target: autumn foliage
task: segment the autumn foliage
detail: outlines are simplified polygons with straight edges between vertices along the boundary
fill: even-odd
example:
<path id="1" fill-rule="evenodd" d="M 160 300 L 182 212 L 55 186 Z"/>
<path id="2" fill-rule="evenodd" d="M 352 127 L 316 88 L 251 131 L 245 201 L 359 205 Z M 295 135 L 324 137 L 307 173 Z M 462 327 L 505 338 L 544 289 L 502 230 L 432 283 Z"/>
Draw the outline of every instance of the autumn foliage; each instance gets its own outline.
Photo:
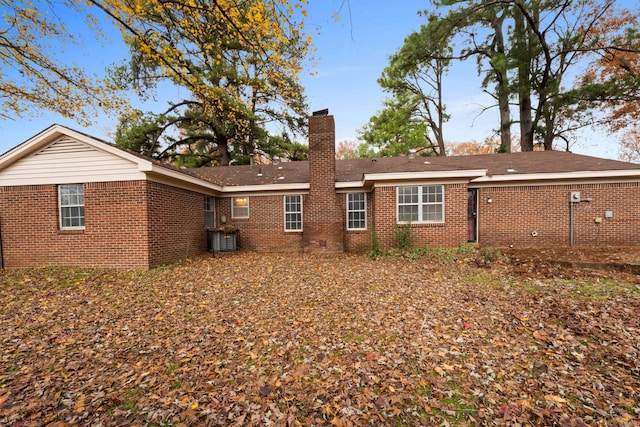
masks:
<path id="1" fill-rule="evenodd" d="M 618 87 L 624 95 L 607 99 L 601 104 L 602 108 L 608 115 L 606 123 L 613 132 L 636 124 L 640 118 L 640 97 L 637 90 L 623 91 L 626 86 L 634 87 L 638 84 L 640 73 L 640 35 L 636 32 L 640 22 L 640 13 L 624 9 L 598 17 L 590 30 L 593 39 L 597 40 L 599 46 L 610 46 L 591 63 L 582 77 L 583 82 L 596 83 Z"/>
<path id="2" fill-rule="evenodd" d="M 0 424 L 5 425 L 441 425 L 601 425 L 618 426 L 633 425 L 638 416 L 640 351 L 637 346 L 639 301 L 638 276 L 566 269 L 519 255 L 506 264 L 469 249 L 458 251 L 435 250 L 413 262 L 392 258 L 370 259 L 361 255 L 310 256 L 241 253 L 223 256 L 207 256 L 143 273 L 52 268 L 0 272 Z M 599 261 L 607 255 L 601 248 L 597 251 Z"/>
<path id="3" fill-rule="evenodd" d="M 13 118 L 32 115 L 45 110 L 52 111 L 86 125 L 102 110 L 120 110 L 127 105 L 121 100 L 115 87 L 95 76 L 88 75 L 80 64 L 66 64 L 61 59 L 67 50 L 82 49 L 83 37 L 70 31 L 65 17 L 82 21 L 86 30 L 85 38 L 104 39 L 97 18 L 85 10 L 85 3 L 74 0 L 62 0 L 58 2 L 41 1 L 36 4 L 23 0 L 1 0 L 0 4 L 2 12 L 0 19 L 0 118 Z"/>

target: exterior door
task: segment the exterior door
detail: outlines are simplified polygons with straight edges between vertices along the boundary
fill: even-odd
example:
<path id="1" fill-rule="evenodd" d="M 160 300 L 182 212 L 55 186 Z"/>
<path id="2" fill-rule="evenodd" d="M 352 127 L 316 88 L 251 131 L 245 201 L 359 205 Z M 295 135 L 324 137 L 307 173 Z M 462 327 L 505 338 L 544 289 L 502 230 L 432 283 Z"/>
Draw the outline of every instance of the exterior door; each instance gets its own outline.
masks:
<path id="1" fill-rule="evenodd" d="M 468 191 L 468 242 L 473 243 L 477 242 L 478 238 L 478 224 L 477 217 L 478 195 L 478 189 L 474 188 L 470 188 Z"/>

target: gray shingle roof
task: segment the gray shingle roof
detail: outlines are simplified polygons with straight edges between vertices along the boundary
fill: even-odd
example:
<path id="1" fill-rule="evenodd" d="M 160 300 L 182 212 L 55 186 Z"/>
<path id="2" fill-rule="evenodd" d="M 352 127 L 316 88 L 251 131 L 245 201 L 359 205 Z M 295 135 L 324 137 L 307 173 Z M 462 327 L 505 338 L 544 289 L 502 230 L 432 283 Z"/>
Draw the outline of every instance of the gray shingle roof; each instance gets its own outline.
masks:
<path id="1" fill-rule="evenodd" d="M 361 181 L 366 174 L 413 172 L 436 172 L 487 169 L 487 176 L 504 175 L 543 174 L 557 174 L 588 171 L 593 172 L 603 171 L 636 170 L 640 171 L 640 165 L 618 161 L 558 151 L 543 151 L 463 156 L 439 157 L 389 157 L 373 159 L 336 160 L 336 182 L 346 182 Z M 219 167 L 208 167 L 191 170 L 198 177 L 220 185 L 228 186 L 309 183 L 309 169 L 307 160 L 298 162 L 283 162 L 277 165 L 250 165 Z"/>

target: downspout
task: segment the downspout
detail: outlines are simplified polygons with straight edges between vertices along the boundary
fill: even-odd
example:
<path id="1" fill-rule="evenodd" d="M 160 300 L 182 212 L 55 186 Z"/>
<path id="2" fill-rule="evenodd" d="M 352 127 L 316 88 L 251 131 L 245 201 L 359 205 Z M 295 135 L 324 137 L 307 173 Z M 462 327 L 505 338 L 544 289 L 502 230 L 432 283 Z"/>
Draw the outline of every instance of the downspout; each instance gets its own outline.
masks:
<path id="1" fill-rule="evenodd" d="M 1 219 L 0 221 L 0 269 L 3 269 L 3 262 L 2 245 L 2 240 L 1 223 Z"/>
<path id="2" fill-rule="evenodd" d="M 574 246 L 575 245 L 574 226 L 574 208 L 575 202 L 573 202 L 570 198 L 570 203 L 569 201 L 570 207 L 570 246 Z"/>
<path id="3" fill-rule="evenodd" d="M 584 202 L 590 202 L 594 199 L 590 198 L 581 198 L 580 192 L 576 191 L 569 192 L 570 222 L 570 246 L 575 246 L 575 228 L 574 211 L 575 213 L 574 207 L 577 203 Z"/>

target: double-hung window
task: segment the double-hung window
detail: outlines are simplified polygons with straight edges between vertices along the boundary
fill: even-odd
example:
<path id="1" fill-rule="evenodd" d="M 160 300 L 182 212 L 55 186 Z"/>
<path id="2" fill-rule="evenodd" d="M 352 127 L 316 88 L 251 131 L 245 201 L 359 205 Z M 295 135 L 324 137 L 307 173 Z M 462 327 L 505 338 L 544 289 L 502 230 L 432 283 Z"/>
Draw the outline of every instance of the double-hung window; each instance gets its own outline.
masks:
<path id="1" fill-rule="evenodd" d="M 215 227 L 215 209 L 214 198 L 209 196 L 205 196 L 204 201 L 205 227 Z"/>
<path id="2" fill-rule="evenodd" d="M 249 218 L 249 197 L 232 197 L 232 218 L 236 219 L 241 218 Z"/>
<path id="3" fill-rule="evenodd" d="M 302 231 L 303 227 L 302 210 L 302 195 L 286 195 L 284 198 L 284 221 L 285 231 Z"/>
<path id="4" fill-rule="evenodd" d="M 434 185 L 432 186 L 411 186 L 397 187 L 397 223 L 444 223 L 444 189 L 442 185 Z"/>
<path id="5" fill-rule="evenodd" d="M 58 188 L 58 198 L 60 225 L 60 229 L 84 229 L 85 223 L 84 200 L 84 188 L 83 184 L 71 184 L 69 185 L 60 185 Z"/>
<path id="6" fill-rule="evenodd" d="M 346 206 L 347 204 L 347 230 L 366 230 L 366 193 L 362 192 L 357 193 L 347 193 Z"/>

